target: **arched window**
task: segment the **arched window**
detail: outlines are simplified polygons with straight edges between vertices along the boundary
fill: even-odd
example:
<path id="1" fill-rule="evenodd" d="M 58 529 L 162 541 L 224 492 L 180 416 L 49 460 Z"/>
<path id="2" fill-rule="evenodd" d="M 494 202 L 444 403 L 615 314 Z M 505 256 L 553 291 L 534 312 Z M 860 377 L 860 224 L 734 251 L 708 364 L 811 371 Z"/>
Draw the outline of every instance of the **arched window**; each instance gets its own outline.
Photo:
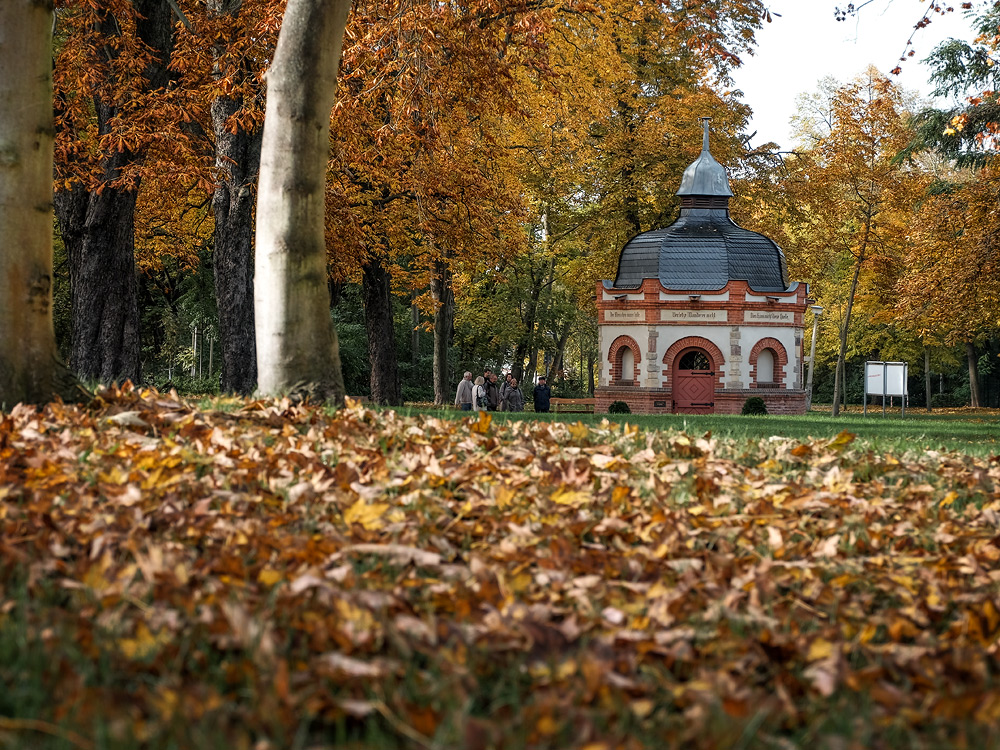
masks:
<path id="1" fill-rule="evenodd" d="M 785 346 L 778 339 L 767 337 L 758 341 L 751 349 L 748 360 L 751 367 L 750 372 L 751 377 L 750 388 L 756 388 L 760 387 L 781 389 L 785 387 L 785 369 L 789 362 Z"/>
<path id="2" fill-rule="evenodd" d="M 699 350 L 691 350 L 683 355 L 677 367 L 680 370 L 711 370 L 711 364 L 705 353 Z"/>
<path id="3" fill-rule="evenodd" d="M 775 381 L 775 363 L 776 359 L 773 350 L 766 348 L 759 352 L 757 357 L 756 368 L 757 383 L 760 385 L 773 385 Z"/>
<path id="4" fill-rule="evenodd" d="M 621 370 L 622 374 L 622 380 L 631 382 L 634 376 L 634 355 L 630 347 L 625 347 L 622 351 L 622 366 Z"/>

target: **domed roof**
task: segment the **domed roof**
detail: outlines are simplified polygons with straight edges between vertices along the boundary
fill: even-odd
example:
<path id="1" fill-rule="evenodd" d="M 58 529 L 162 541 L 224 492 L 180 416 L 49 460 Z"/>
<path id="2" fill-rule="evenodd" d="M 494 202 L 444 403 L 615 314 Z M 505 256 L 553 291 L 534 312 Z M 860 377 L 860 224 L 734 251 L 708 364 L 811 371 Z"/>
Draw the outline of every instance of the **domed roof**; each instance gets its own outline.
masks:
<path id="1" fill-rule="evenodd" d="M 725 169 L 710 154 L 708 146 L 708 119 L 703 118 L 705 128 L 702 154 L 686 170 L 677 194 L 682 202 L 679 218 L 669 227 L 641 233 L 633 238 L 623 247 L 613 288 L 638 288 L 646 278 L 657 278 L 665 288 L 683 291 L 709 291 L 721 289 L 731 280 L 745 280 L 754 291 L 786 291 L 789 287 L 787 267 L 783 253 L 776 243 L 765 236 L 738 226 L 729 217 L 728 201 L 732 194 Z"/>
<path id="2" fill-rule="evenodd" d="M 702 118 L 704 126 L 703 147 L 700 155 L 685 171 L 682 177 L 680 189 L 676 192 L 676 196 L 706 196 L 729 197 L 733 196 L 728 180 L 728 176 L 725 169 L 711 154 L 709 148 L 709 133 L 708 118 Z"/>

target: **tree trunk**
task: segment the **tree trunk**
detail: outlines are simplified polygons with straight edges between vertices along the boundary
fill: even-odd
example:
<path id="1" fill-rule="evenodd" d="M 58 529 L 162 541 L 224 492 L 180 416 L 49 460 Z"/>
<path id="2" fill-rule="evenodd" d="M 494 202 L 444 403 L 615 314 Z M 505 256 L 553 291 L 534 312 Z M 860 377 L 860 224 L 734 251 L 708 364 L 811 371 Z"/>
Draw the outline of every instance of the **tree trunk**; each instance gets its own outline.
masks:
<path id="1" fill-rule="evenodd" d="M 215 290 L 219 320 L 219 336 L 222 358 L 221 391 L 250 395 L 256 387 L 257 381 L 253 286 L 253 183 L 258 178 L 262 132 L 249 133 L 239 126 L 235 133 L 226 128 L 227 120 L 242 108 L 242 102 L 226 97 L 219 97 L 212 103 L 211 112 L 215 137 L 216 165 L 219 182 L 213 195 L 213 207 L 215 219 L 215 238 L 213 258 Z"/>
<path id="2" fill-rule="evenodd" d="M 55 207 L 70 263 L 71 297 L 73 328 L 70 359 L 72 368 L 83 378 L 106 382 L 130 380 L 136 383 L 140 379 L 139 304 L 134 255 L 134 218 L 138 187 L 137 181 L 128 188 L 111 186 L 127 169 L 143 160 L 144 151 L 108 150 L 103 156 L 101 181 L 95 189 L 76 187 L 55 195 Z M 173 42 L 172 12 L 168 4 L 155 0 L 132 0 L 136 13 L 136 33 L 140 42 L 153 52 L 143 74 L 142 91 L 148 92 L 166 88 L 169 78 L 168 65 Z M 99 134 L 110 133 L 113 121 L 123 116 L 117 102 L 105 99 L 95 90 L 93 96 Z M 122 35 L 122 26 L 108 6 L 103 5 L 100 32 L 111 40 Z M 110 63 L 118 57 L 118 46 L 110 40 L 101 50 Z M 112 77 L 110 65 L 101 74 Z"/>
<path id="3" fill-rule="evenodd" d="M 863 251 L 858 257 L 854 270 L 845 317 L 841 332 L 840 345 L 837 362 L 837 368 L 835 372 L 835 381 L 831 416 L 838 416 L 840 412 L 840 401 L 844 378 L 847 342 L 851 315 L 860 272 L 865 257 Z"/>
<path id="4" fill-rule="evenodd" d="M 529 346 L 527 353 L 527 362 L 523 370 L 519 375 L 515 373 L 515 377 L 517 378 L 519 383 L 523 385 L 524 381 L 533 381 L 537 366 L 537 346 L 533 346 L 533 342 Z"/>
<path id="5" fill-rule="evenodd" d="M 925 387 L 926 409 L 927 412 L 932 412 L 932 381 L 930 369 L 930 348 L 926 346 L 924 348 L 924 365 Z"/>
<path id="6" fill-rule="evenodd" d="M 420 358 L 420 332 L 419 328 L 420 322 L 420 313 L 419 309 L 415 303 L 411 303 L 411 363 L 413 370 L 413 374 L 416 376 Z"/>
<path id="7" fill-rule="evenodd" d="M 19 402 L 45 402 L 71 382 L 57 357 L 52 315 L 52 177 L 53 166 L 51 29 L 53 4 L 33 0 L 5 0 L 0 3 L 0 286 L 0 409 L 8 409 Z"/>
<path id="8" fill-rule="evenodd" d="M 595 355 L 592 349 L 587 353 L 587 374 L 588 392 L 591 398 L 593 397 L 595 392 L 595 379 L 594 375 L 595 371 L 596 359 Z"/>
<path id="9" fill-rule="evenodd" d="M 556 353 L 551 364 L 548 374 L 547 382 L 552 383 L 559 377 L 564 368 L 564 364 L 565 350 L 569 339 L 572 323 L 568 322 L 564 326 L 557 344 Z"/>
<path id="10" fill-rule="evenodd" d="M 371 258 L 362 267 L 362 283 L 363 305 L 369 352 L 371 399 L 373 403 L 397 406 L 402 405 L 401 385 L 395 339 L 391 295 L 391 277 L 378 258 Z"/>
<path id="11" fill-rule="evenodd" d="M 270 395 L 295 390 L 305 384 L 315 394 L 342 403 L 345 393 L 336 333 L 330 316 L 324 231 L 325 183 L 329 151 L 329 121 L 336 94 L 336 81 L 344 32 L 351 0 L 289 0 L 267 82 L 268 86 L 257 206 L 255 281 L 255 311 L 259 390 Z"/>
<path id="12" fill-rule="evenodd" d="M 515 348 L 511 372 L 518 382 L 522 382 L 525 369 L 525 358 L 532 357 L 528 366 L 533 367 L 536 353 L 532 353 L 534 348 L 534 338 L 541 285 L 536 281 L 530 294 L 526 309 L 522 319 L 524 333 L 518 341 Z"/>
<path id="13" fill-rule="evenodd" d="M 137 196 L 135 191 L 107 187 L 136 156 L 127 151 L 106 158 L 103 179 L 105 186 L 100 193 L 78 187 L 55 194 L 55 205 L 69 261 L 73 328 L 71 340 L 70 365 L 77 375 L 86 380 L 98 380 L 105 383 L 130 381 L 138 382 L 140 375 L 138 289 L 134 257 L 134 216 Z M 98 116 L 102 119 L 113 116 L 107 107 L 98 106 Z"/>
<path id="14" fill-rule="evenodd" d="M 438 305 L 434 315 L 434 345 L 433 358 L 434 404 L 439 405 L 448 403 L 452 395 L 448 362 L 448 354 L 454 320 L 454 295 L 451 283 L 451 272 L 446 259 L 435 261 L 435 272 L 431 282 L 431 292 Z"/>
<path id="15" fill-rule="evenodd" d="M 973 408 L 980 408 L 981 402 L 979 387 L 978 376 L 977 356 L 975 347 L 972 342 L 966 342 L 966 350 L 968 362 L 970 389 L 970 406 Z"/>

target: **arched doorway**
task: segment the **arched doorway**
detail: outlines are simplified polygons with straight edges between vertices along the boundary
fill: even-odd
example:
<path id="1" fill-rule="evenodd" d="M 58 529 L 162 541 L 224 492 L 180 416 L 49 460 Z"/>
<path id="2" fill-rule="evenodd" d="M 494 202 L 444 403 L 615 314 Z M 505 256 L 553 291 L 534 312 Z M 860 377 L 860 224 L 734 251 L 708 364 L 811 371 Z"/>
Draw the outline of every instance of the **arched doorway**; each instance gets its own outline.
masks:
<path id="1" fill-rule="evenodd" d="M 697 348 L 691 348 L 684 351 L 674 360 L 673 391 L 674 412 L 690 414 L 712 414 L 715 410 L 714 400 L 716 379 L 715 366 L 710 355 L 704 350 Z"/>

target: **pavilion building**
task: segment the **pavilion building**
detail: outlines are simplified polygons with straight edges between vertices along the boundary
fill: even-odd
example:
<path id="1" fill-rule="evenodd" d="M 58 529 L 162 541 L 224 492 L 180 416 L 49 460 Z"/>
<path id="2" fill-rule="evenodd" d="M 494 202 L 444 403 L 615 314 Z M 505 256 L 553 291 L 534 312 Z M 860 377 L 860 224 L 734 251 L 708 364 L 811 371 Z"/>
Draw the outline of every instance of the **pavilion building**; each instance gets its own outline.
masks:
<path id="1" fill-rule="evenodd" d="M 704 120 L 703 152 L 685 171 L 677 195 L 681 200 L 680 216 L 671 226 L 642 233 L 629 240 L 622 249 L 615 280 L 597 283 L 600 359 L 599 383 L 595 393 L 595 411 L 606 412 L 613 401 L 626 401 L 632 413 L 739 413 L 747 397 L 761 396 L 771 414 L 805 413 L 807 401 L 803 375 L 803 328 L 809 285 L 790 281 L 783 252 L 773 240 L 738 226 L 729 217 L 730 185 L 725 168 L 710 154 L 708 120 Z"/>

